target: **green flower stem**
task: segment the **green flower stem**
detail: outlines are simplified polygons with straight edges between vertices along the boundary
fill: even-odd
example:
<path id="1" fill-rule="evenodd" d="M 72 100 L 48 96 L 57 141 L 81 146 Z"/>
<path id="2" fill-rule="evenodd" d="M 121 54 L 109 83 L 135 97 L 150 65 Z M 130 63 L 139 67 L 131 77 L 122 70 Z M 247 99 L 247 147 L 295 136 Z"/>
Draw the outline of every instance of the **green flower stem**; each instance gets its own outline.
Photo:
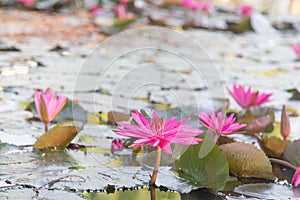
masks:
<path id="1" fill-rule="evenodd" d="M 274 158 L 269 158 L 269 160 L 273 163 L 279 164 L 290 168 L 296 170 L 297 170 L 297 167 L 290 163 L 286 161 Z"/>
<path id="2" fill-rule="evenodd" d="M 151 177 L 150 186 L 150 188 L 151 200 L 155 200 L 156 199 L 155 194 L 155 184 L 158 172 L 158 170 L 160 165 L 161 157 L 161 151 L 160 147 L 157 146 L 156 157 L 156 159 L 153 173 Z"/>

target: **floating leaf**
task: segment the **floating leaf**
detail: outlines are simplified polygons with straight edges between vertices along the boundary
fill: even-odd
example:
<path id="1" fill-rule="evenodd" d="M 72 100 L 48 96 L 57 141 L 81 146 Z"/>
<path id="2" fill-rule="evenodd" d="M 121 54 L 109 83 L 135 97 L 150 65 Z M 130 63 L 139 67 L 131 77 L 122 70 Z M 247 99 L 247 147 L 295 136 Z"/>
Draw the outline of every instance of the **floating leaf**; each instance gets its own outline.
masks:
<path id="1" fill-rule="evenodd" d="M 85 136 L 79 136 L 78 141 L 80 142 L 84 142 L 91 143 L 96 141 L 96 139 L 92 137 L 84 135 Z"/>
<path id="2" fill-rule="evenodd" d="M 300 92 L 296 89 L 290 89 L 286 91 L 292 94 L 292 97 L 288 98 L 291 100 L 300 100 Z"/>
<path id="3" fill-rule="evenodd" d="M 220 150 L 218 146 L 214 145 L 212 149 L 205 157 L 201 158 L 198 157 L 202 144 L 201 142 L 200 144 L 191 146 L 189 148 L 180 158 L 180 159 L 175 162 L 176 171 L 178 172 L 179 176 L 188 180 L 194 185 L 198 187 L 205 188 L 209 188 L 213 190 L 213 191 L 217 191 L 223 189 L 225 185 L 227 178 L 229 174 L 227 160 L 225 154 Z"/>
<path id="4" fill-rule="evenodd" d="M 271 132 L 273 129 L 273 124 L 275 119 L 275 115 L 273 110 L 272 108 L 264 107 L 252 107 L 238 114 L 237 119 L 238 117 L 238 123 L 242 123 L 246 124 L 251 125 L 247 130 L 247 133 L 252 134 L 259 130 L 259 132 Z M 270 121 L 269 122 L 269 123 L 266 122 Z"/>
<path id="5" fill-rule="evenodd" d="M 261 199 L 297 199 L 296 191 L 290 187 L 273 183 L 258 183 L 256 184 L 248 184 L 242 185 L 236 188 L 235 188 L 234 192 L 244 195 L 254 197 L 250 199 L 252 199 L 256 198 Z"/>
<path id="6" fill-rule="evenodd" d="M 150 199 L 150 195 L 149 188 L 137 189 L 133 190 L 132 188 L 124 188 L 124 191 L 114 191 L 114 193 L 110 193 L 108 196 L 108 194 L 103 192 L 93 193 L 82 193 L 82 196 L 86 198 L 87 199 L 101 199 L 105 200 L 130 199 L 143 199 L 145 200 Z M 161 191 L 158 189 L 156 189 L 156 199 L 161 200 L 171 200 L 169 199 L 176 200 L 180 200 L 180 194 L 176 192 L 165 191 Z"/>
<path id="7" fill-rule="evenodd" d="M 52 128 L 52 129 L 45 133 L 39 138 L 37 140 L 33 146 L 33 148 L 40 149 L 44 149 L 50 147 L 59 147 L 64 148 L 68 146 L 73 139 L 82 129 L 82 127 L 76 126 L 59 126 Z"/>
<path id="8" fill-rule="evenodd" d="M 250 178 L 261 178 L 274 180 L 274 176 L 272 172 L 272 167 L 270 162 L 267 157 L 263 151 L 250 144 L 243 143 L 239 142 L 234 142 L 236 143 L 231 143 L 220 146 L 220 147 L 226 155 L 229 165 L 229 169 L 232 174 L 239 177 Z"/>
<path id="9" fill-rule="evenodd" d="M 267 155 L 271 157 L 280 158 L 282 154 L 287 147 L 290 143 L 290 141 L 288 140 L 282 140 L 276 137 L 269 137 L 271 138 L 267 138 L 257 139 L 259 144 L 261 148 Z"/>
<path id="10" fill-rule="evenodd" d="M 283 154 L 283 159 L 290 162 L 291 163 L 296 166 L 300 166 L 300 140 L 295 140 L 297 141 L 293 141 L 285 150 Z"/>
<path id="11" fill-rule="evenodd" d="M 69 167 L 68 168 L 68 169 L 73 170 L 82 170 L 86 168 L 83 166 L 71 166 Z"/>
<path id="12" fill-rule="evenodd" d="M 99 113 L 95 112 L 92 112 L 94 113 L 88 113 L 87 118 L 88 124 L 107 124 L 107 113 L 97 112 Z"/>
<path id="13" fill-rule="evenodd" d="M 123 113 L 114 111 L 109 111 L 111 112 L 108 112 L 107 116 L 108 120 L 107 123 L 111 125 L 115 125 L 118 123 L 116 122 L 127 121 L 130 119 L 130 115 L 128 114 Z"/>
<path id="14" fill-rule="evenodd" d="M 298 117 L 299 115 L 298 111 L 296 111 L 298 110 L 290 106 L 287 106 L 286 108 L 288 112 L 288 115 L 294 117 Z"/>
<path id="15" fill-rule="evenodd" d="M 270 70 L 270 71 L 261 72 L 255 73 L 258 75 L 270 77 L 274 76 L 278 74 L 285 73 L 287 73 L 287 70 L 281 68 L 277 68 L 277 69 Z"/>

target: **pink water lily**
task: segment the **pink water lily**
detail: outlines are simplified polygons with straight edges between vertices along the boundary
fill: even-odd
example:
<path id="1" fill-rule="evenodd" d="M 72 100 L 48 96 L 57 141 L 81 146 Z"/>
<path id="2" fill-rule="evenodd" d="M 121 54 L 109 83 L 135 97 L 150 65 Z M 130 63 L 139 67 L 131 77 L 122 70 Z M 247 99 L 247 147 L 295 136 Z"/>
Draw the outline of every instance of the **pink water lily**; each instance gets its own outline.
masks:
<path id="1" fill-rule="evenodd" d="M 208 1 L 204 1 L 200 0 L 199 1 L 191 0 L 181 0 L 181 3 L 184 7 L 195 10 L 199 10 L 206 11 L 206 12 L 212 9 L 213 5 L 212 3 Z"/>
<path id="2" fill-rule="evenodd" d="M 35 104 L 38 115 L 41 121 L 45 122 L 45 129 L 47 132 L 47 124 L 50 122 L 57 116 L 64 106 L 66 102 L 67 98 L 63 95 L 58 98 L 56 96 L 53 91 L 49 88 L 47 88 L 44 93 L 40 91 L 35 92 Z"/>
<path id="3" fill-rule="evenodd" d="M 251 91 L 251 87 L 250 86 L 247 90 L 245 87 L 241 85 L 237 86 L 235 83 L 233 86 L 233 90 L 228 89 L 228 90 L 231 95 L 237 102 L 242 108 L 249 108 L 254 106 L 258 106 L 264 103 L 269 101 L 269 99 L 272 94 L 273 93 L 264 93 L 260 94 L 258 91 Z"/>
<path id="4" fill-rule="evenodd" d="M 128 19 L 133 18 L 133 14 L 132 13 L 127 11 L 126 8 L 127 7 L 123 4 L 120 4 L 116 6 L 113 9 L 113 11 L 117 18 L 122 19 Z"/>
<path id="5" fill-rule="evenodd" d="M 232 134 L 245 133 L 245 131 L 237 131 L 240 129 L 246 126 L 246 124 L 233 123 L 235 122 L 235 118 L 233 113 L 226 119 L 225 117 L 224 119 L 222 112 L 217 113 L 217 115 L 212 111 L 209 116 L 204 112 L 200 112 L 199 117 L 200 122 L 201 124 L 215 133 L 219 135 L 227 135 Z"/>
<path id="6" fill-rule="evenodd" d="M 239 10 L 242 15 L 246 17 L 250 17 L 252 13 L 253 9 L 251 6 L 245 5 L 241 5 L 240 7 L 239 5 Z"/>
<path id="7" fill-rule="evenodd" d="M 99 15 L 103 12 L 101 8 L 97 5 L 94 5 L 89 8 L 89 12 L 90 12 L 95 15 Z"/>
<path id="8" fill-rule="evenodd" d="M 124 148 L 123 141 L 120 139 L 114 139 L 112 142 L 111 150 L 113 154 L 114 153 L 117 151 L 122 151 Z"/>
<path id="9" fill-rule="evenodd" d="M 120 0 L 118 1 L 122 4 L 126 4 L 130 1 L 128 0 Z"/>
<path id="10" fill-rule="evenodd" d="M 138 124 L 136 125 L 131 124 L 124 122 L 118 122 L 119 127 L 116 131 L 115 129 L 114 132 L 120 135 L 129 137 L 134 138 L 140 138 L 135 141 L 131 147 L 147 145 L 148 143 L 153 147 L 159 146 L 163 152 L 171 155 L 172 151 L 169 143 L 173 143 L 185 145 L 191 145 L 198 144 L 202 139 L 194 137 L 202 133 L 203 131 L 195 129 L 188 125 L 183 125 L 190 119 L 187 119 L 176 122 L 176 117 L 174 117 L 164 120 L 158 116 L 154 110 L 151 116 L 150 121 L 138 111 L 135 113 L 131 113 L 132 119 Z"/>
<path id="11" fill-rule="evenodd" d="M 295 172 L 292 179 L 292 184 L 295 188 L 296 187 L 300 184 L 300 165 Z"/>
<path id="12" fill-rule="evenodd" d="M 294 50 L 298 57 L 300 57 L 300 44 L 297 44 L 292 46 Z"/>
<path id="13" fill-rule="evenodd" d="M 16 0 L 16 2 L 18 2 L 22 3 L 27 6 L 30 6 L 34 4 L 35 0 Z"/>

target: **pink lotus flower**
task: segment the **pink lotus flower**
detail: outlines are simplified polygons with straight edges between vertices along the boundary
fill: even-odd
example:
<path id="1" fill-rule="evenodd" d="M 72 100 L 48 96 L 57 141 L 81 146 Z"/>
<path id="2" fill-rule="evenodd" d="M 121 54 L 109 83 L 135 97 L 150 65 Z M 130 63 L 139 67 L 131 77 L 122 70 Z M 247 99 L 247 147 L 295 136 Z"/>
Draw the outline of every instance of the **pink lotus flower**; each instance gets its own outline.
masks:
<path id="1" fill-rule="evenodd" d="M 242 15 L 246 17 L 250 17 L 252 13 L 253 9 L 251 6 L 245 5 L 241 5 L 240 7 L 239 5 L 239 10 Z"/>
<path id="2" fill-rule="evenodd" d="M 89 9 L 89 13 L 90 12 L 95 15 L 100 15 L 102 13 L 102 9 L 97 5 L 93 5 L 95 6 L 91 6 Z"/>
<path id="3" fill-rule="evenodd" d="M 300 44 L 296 44 L 298 45 L 294 45 L 292 46 L 294 50 L 298 57 L 300 57 Z"/>
<path id="4" fill-rule="evenodd" d="M 114 152 L 123 150 L 124 146 L 123 145 L 123 141 L 120 139 L 114 139 L 112 142 L 111 150 L 113 154 Z"/>
<path id="5" fill-rule="evenodd" d="M 181 0 L 181 3 L 184 7 L 195 10 L 209 11 L 213 6 L 213 4 L 211 2 L 207 1 L 203 1 L 187 0 Z"/>
<path id="6" fill-rule="evenodd" d="M 260 94 L 259 93 L 258 91 L 251 91 L 251 87 L 248 88 L 248 90 L 241 85 L 238 86 L 234 84 L 233 86 L 233 90 L 232 92 L 229 88 L 228 90 L 231 95 L 237 102 L 242 108 L 249 108 L 254 106 L 258 106 L 264 103 L 269 101 L 269 97 L 273 94 L 271 93 L 267 93 L 269 94 L 264 93 Z"/>
<path id="7" fill-rule="evenodd" d="M 181 4 L 185 7 L 188 8 L 192 8 L 194 4 L 193 5 L 194 1 L 192 0 L 181 0 Z"/>
<path id="8" fill-rule="evenodd" d="M 54 93 L 50 88 L 47 88 L 44 93 L 40 91 L 35 92 L 35 104 L 37 112 L 41 121 L 43 121 L 45 124 L 45 129 L 47 132 L 47 124 L 53 120 L 58 114 L 61 111 L 65 104 L 67 99 L 65 96 L 60 96 L 57 100 L 57 98 Z"/>
<path id="9" fill-rule="evenodd" d="M 204 132 L 203 131 L 195 129 L 188 125 L 184 125 L 189 119 L 184 120 L 176 122 L 176 117 L 171 118 L 166 120 L 166 121 L 159 117 L 155 111 L 153 111 L 150 121 L 145 117 L 137 110 L 136 113 L 131 113 L 132 117 L 137 124 L 138 125 L 133 125 L 128 123 L 122 122 L 118 122 L 119 129 L 113 131 L 120 135 L 129 137 L 134 138 L 139 138 L 129 147 L 142 146 L 148 144 L 153 147 L 159 146 L 163 152 L 171 155 L 172 151 L 169 143 L 173 143 L 185 145 L 191 145 L 198 144 L 202 139 L 194 137 Z"/>
<path id="10" fill-rule="evenodd" d="M 296 187 L 300 184 L 300 165 L 295 172 L 293 177 L 292 180 L 292 184 L 295 188 Z"/>
<path id="11" fill-rule="evenodd" d="M 128 0 L 120 0 L 118 1 L 122 4 L 126 4 L 130 1 Z"/>
<path id="12" fill-rule="evenodd" d="M 120 4 L 116 6 L 113 9 L 113 11 L 117 17 L 117 18 L 122 19 L 128 19 L 133 18 L 133 14 L 129 12 L 127 12 L 126 7 L 122 4 Z"/>
<path id="13" fill-rule="evenodd" d="M 231 114 L 227 119 L 223 118 L 223 116 L 222 112 L 217 113 L 217 115 L 212 111 L 209 117 L 205 112 L 201 112 L 199 115 L 199 119 L 201 124 L 215 133 L 216 133 L 219 135 L 225 135 L 242 133 L 246 132 L 244 131 L 237 131 L 237 130 L 246 126 L 246 124 L 233 123 L 235 122 L 234 114 Z"/>
<path id="14" fill-rule="evenodd" d="M 16 0 L 16 2 L 18 2 L 22 3 L 27 6 L 30 6 L 34 4 L 35 0 Z"/>

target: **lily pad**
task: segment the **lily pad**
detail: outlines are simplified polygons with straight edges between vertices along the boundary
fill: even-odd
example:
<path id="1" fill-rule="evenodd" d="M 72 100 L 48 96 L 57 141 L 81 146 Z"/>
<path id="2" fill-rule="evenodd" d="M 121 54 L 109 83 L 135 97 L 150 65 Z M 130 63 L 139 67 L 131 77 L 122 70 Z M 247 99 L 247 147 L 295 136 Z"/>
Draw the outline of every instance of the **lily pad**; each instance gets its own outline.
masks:
<path id="1" fill-rule="evenodd" d="M 99 199 L 106 200 L 125 199 L 137 199 L 150 200 L 150 195 L 149 188 L 138 189 L 132 190 L 132 188 L 124 188 L 124 190 L 122 191 L 116 191 L 112 194 L 108 194 L 103 192 L 93 193 L 83 193 L 82 196 L 88 199 Z M 168 191 L 161 191 L 157 188 L 155 194 L 156 198 L 156 199 L 163 200 L 170 200 L 168 199 L 176 200 L 180 200 L 180 193 Z"/>
<path id="2" fill-rule="evenodd" d="M 263 151 L 269 156 L 271 157 L 280 158 L 284 151 L 291 142 L 288 140 L 282 140 L 276 137 L 269 137 L 271 138 L 266 138 L 258 139 L 258 142 Z"/>
<path id="3" fill-rule="evenodd" d="M 33 146 L 33 148 L 40 149 L 44 149 L 50 147 L 59 147 L 64 148 L 68 146 L 73 139 L 83 128 L 78 126 L 73 126 L 57 126 L 53 128 L 44 134 L 39 138 L 37 140 Z"/>
<path id="4" fill-rule="evenodd" d="M 190 181 L 190 183 L 198 187 L 203 188 L 209 188 L 213 190 L 213 191 L 217 191 L 223 189 L 225 185 L 227 178 L 229 175 L 229 170 L 227 160 L 225 154 L 221 151 L 219 147 L 215 145 L 209 153 L 205 157 L 201 158 L 198 157 L 200 149 L 201 149 L 202 143 L 191 146 L 189 148 L 180 158 L 179 160 L 175 162 L 175 167 L 177 171 L 179 176 L 186 179 Z"/>
<path id="5" fill-rule="evenodd" d="M 252 134 L 258 132 L 271 132 L 273 129 L 273 124 L 275 120 L 275 116 L 274 111 L 272 108 L 266 107 L 253 107 L 239 113 L 238 114 L 238 122 L 250 125 L 250 129 L 247 129 L 247 133 Z"/>
<path id="6" fill-rule="evenodd" d="M 287 161 L 288 161 L 296 166 L 300 166 L 300 140 L 295 140 L 297 141 L 292 142 L 285 150 L 283 154 L 283 159 Z"/>
<path id="7" fill-rule="evenodd" d="M 257 183 L 255 184 L 250 184 L 242 185 L 238 187 L 234 190 L 234 192 L 245 195 L 250 196 L 261 199 L 296 199 L 296 197 L 300 197 L 296 195 L 297 190 L 299 191 L 299 189 L 294 190 L 290 187 L 273 183 Z"/>
<path id="8" fill-rule="evenodd" d="M 228 160 L 230 173 L 236 176 L 246 178 L 258 178 L 269 179 L 274 180 L 274 176 L 272 172 L 272 168 L 271 164 L 269 160 L 263 151 L 250 144 L 243 143 L 239 142 L 234 142 L 236 143 L 231 143 L 220 146 L 220 147 L 226 155 Z"/>

